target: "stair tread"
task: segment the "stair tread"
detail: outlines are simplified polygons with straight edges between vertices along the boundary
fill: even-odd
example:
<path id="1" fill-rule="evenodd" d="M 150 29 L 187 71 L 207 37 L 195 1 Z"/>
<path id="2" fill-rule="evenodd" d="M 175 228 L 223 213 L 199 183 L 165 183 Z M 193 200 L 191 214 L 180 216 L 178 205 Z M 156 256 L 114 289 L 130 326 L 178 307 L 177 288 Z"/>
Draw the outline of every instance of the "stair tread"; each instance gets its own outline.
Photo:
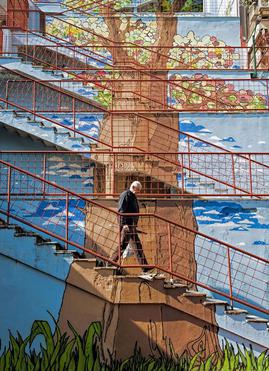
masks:
<path id="1" fill-rule="evenodd" d="M 229 309 L 225 310 L 225 314 L 236 314 L 234 315 L 241 314 L 247 314 L 248 312 L 247 310 L 236 308 L 232 308 L 234 309 Z"/>
<path id="2" fill-rule="evenodd" d="M 173 289 L 179 288 L 183 288 L 187 289 L 188 286 L 184 284 L 174 283 L 165 282 L 164 284 L 164 288 Z"/>
<path id="3" fill-rule="evenodd" d="M 72 254 L 78 252 L 75 250 L 57 250 L 53 253 L 56 254 Z"/>
<path id="4" fill-rule="evenodd" d="M 97 259 L 91 258 L 75 258 L 74 261 L 78 261 L 93 262 L 97 262 Z"/>
<path id="5" fill-rule="evenodd" d="M 117 270 L 117 268 L 115 267 L 96 267 L 93 269 L 98 270 L 109 270 L 114 271 L 112 270 Z"/>
<path id="6" fill-rule="evenodd" d="M 190 297 L 205 297 L 206 295 L 206 293 L 204 293 L 196 291 L 188 290 L 187 292 L 183 294 L 183 296 Z"/>
<path id="7" fill-rule="evenodd" d="M 228 305 L 228 302 L 223 300 L 213 299 L 209 299 L 209 298 L 202 304 L 206 306 L 213 305 Z"/>
<path id="8" fill-rule="evenodd" d="M 247 315 L 246 318 L 247 322 L 265 323 L 269 323 L 269 320 L 264 318 L 252 315 Z"/>

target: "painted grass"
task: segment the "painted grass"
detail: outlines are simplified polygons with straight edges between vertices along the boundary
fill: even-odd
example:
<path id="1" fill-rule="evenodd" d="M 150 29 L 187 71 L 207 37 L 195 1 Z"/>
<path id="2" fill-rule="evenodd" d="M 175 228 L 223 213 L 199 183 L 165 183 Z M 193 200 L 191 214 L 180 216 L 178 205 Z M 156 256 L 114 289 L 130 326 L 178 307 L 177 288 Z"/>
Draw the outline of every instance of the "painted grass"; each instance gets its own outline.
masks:
<path id="1" fill-rule="evenodd" d="M 9 343 L 9 347 L 4 349 L 0 356 L 0 371 L 71 371 L 75 370 L 80 371 L 156 371 L 213 371 L 217 370 L 232 371 L 269 371 L 269 357 L 267 352 L 263 352 L 257 358 L 252 351 L 245 349 L 242 352 L 238 347 L 237 352 L 227 341 L 222 354 L 214 353 L 207 360 L 202 360 L 199 353 L 192 358 L 182 357 L 175 355 L 169 357 L 160 351 L 158 357 L 154 358 L 150 357 L 146 358 L 142 356 L 138 346 L 135 348 L 133 356 L 123 361 L 118 361 L 111 357 L 110 361 L 105 365 L 101 360 L 102 348 L 101 350 L 100 341 L 102 334 L 101 324 L 98 322 L 93 322 L 81 337 L 69 322 L 69 326 L 73 333 L 74 337 L 70 338 L 66 333 L 62 334 L 56 323 L 56 329 L 54 335 L 47 321 L 38 320 L 33 323 L 30 335 L 23 339 L 18 332 L 16 337 L 10 334 Z M 43 344 L 39 353 L 31 349 L 31 346 L 36 337 L 41 335 L 43 338 Z"/>

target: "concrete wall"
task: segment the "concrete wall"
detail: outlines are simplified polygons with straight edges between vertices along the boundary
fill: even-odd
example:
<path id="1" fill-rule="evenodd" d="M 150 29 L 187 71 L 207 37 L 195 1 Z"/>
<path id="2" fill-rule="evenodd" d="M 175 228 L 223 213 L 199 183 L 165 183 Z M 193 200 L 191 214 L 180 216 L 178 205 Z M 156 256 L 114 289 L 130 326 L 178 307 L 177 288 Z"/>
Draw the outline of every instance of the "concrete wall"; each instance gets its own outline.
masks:
<path id="1" fill-rule="evenodd" d="M 1 300 L 0 313 L 0 333 L 1 343 L 3 347 L 8 345 L 9 331 L 15 334 L 18 330 L 23 337 L 28 336 L 33 321 L 37 319 L 47 319 L 50 323 L 53 330 L 54 324 L 48 312 L 48 311 L 57 319 L 60 310 L 65 288 L 65 282 L 72 260 L 72 256 L 58 256 L 54 255 L 54 249 L 50 246 L 35 246 L 35 238 L 25 237 L 13 237 L 14 230 L 0 229 L 0 271 L 1 269 L 0 283 L 1 291 L 0 296 Z"/>

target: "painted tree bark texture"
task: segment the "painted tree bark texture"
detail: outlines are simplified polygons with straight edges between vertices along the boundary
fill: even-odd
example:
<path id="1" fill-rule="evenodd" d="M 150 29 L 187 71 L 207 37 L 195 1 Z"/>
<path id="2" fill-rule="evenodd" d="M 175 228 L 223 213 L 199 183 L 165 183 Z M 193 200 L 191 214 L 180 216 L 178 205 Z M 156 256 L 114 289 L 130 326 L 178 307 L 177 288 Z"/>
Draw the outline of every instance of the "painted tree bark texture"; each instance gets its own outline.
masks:
<path id="1" fill-rule="evenodd" d="M 78 317 L 78 322 L 73 324 L 83 332 L 90 321 L 101 320 L 105 329 L 104 334 L 104 341 L 109 351 L 119 357 L 126 357 L 130 355 L 137 340 L 144 354 L 155 353 L 158 346 L 168 353 L 169 341 L 173 342 L 176 352 L 182 353 L 186 351 L 191 353 L 196 349 L 202 349 L 206 355 L 218 348 L 217 329 L 213 310 L 207 310 L 206 316 L 194 320 L 191 313 L 201 310 L 201 305 L 185 299 L 179 299 L 181 308 L 168 308 L 159 304 L 155 307 L 154 300 L 158 303 L 163 288 L 155 289 L 149 285 L 138 281 L 125 291 L 124 283 L 116 283 L 112 275 L 102 278 L 96 276 L 87 288 L 95 292 L 94 296 L 84 293 L 79 294 L 75 287 L 84 287 L 90 276 L 95 274 L 86 269 L 81 269 L 75 262 L 71 268 L 68 282 L 72 283 L 72 287 L 67 286 L 59 321 L 62 327 L 66 330 L 66 319 Z M 140 150 L 152 152 L 165 151 L 176 152 L 178 148 L 178 136 L 171 136 L 170 129 L 178 129 L 178 115 L 174 113 L 155 113 L 156 101 L 162 101 L 164 94 L 162 80 L 168 78 L 166 69 L 169 50 L 177 31 L 177 18 L 172 15 L 168 16 L 156 11 L 156 20 L 157 24 L 154 44 L 162 54 L 152 53 L 147 65 L 156 69 L 154 73 L 143 73 L 138 69 L 146 67 L 138 62 L 123 45 L 129 32 L 141 25 L 141 19 L 134 24 L 127 16 L 123 29 L 122 20 L 113 7 L 100 10 L 108 31 L 107 39 L 98 38 L 111 53 L 115 70 L 119 69 L 119 80 L 133 80 L 129 87 L 130 91 L 151 97 L 152 101 L 126 93 L 121 82 L 115 82 L 113 88 L 117 91 L 114 96 L 114 109 L 121 108 L 132 110 L 147 108 L 153 111 L 146 115 L 122 114 L 106 115 L 101 125 L 100 140 L 117 146 L 134 147 Z M 156 159 L 149 154 L 147 168 L 141 168 L 141 161 L 132 161 L 129 165 L 129 171 L 123 166 L 113 173 L 113 163 L 103 155 L 102 165 L 106 168 L 107 185 L 106 193 L 112 193 L 116 184 L 116 191 L 122 191 L 121 187 L 128 188 L 132 180 L 140 179 L 146 176 L 164 188 L 178 187 L 175 171 L 164 159 L 160 160 L 157 174 L 151 163 Z M 118 248 L 119 236 L 119 227 L 114 215 L 93 205 L 87 205 L 85 209 L 86 219 L 85 246 L 109 257 Z M 156 264 L 168 268 L 169 262 L 167 232 L 167 225 L 150 218 L 140 218 L 139 227 L 144 233 L 141 237 L 144 251 L 150 264 Z M 191 279 L 196 279 L 195 242 L 195 235 L 188 234 L 184 229 L 173 228 L 171 240 L 173 248 L 173 269 Z M 192 202 L 188 201 L 140 201 L 141 213 L 155 213 L 193 229 L 197 229 L 192 210 Z M 117 201 L 98 199 L 98 202 L 113 209 L 117 209 Z M 177 300 L 172 298 L 170 293 L 163 292 L 163 301 Z M 134 66 L 133 72 L 124 72 L 124 67 Z M 132 269 L 127 271 L 132 274 L 138 273 L 141 269 Z M 97 172 L 95 179 L 95 187 L 100 185 Z M 163 124 L 161 131 L 157 124 L 153 124 L 154 120 Z M 138 264 L 134 258 L 130 258 L 127 263 Z M 150 298 L 151 304 L 139 306 Z M 73 311 L 78 304 L 79 312 L 74 315 Z M 144 82 L 137 82 L 142 77 Z M 106 294 L 110 295 L 110 299 L 106 298 Z M 153 285 L 158 285 L 157 280 Z"/>

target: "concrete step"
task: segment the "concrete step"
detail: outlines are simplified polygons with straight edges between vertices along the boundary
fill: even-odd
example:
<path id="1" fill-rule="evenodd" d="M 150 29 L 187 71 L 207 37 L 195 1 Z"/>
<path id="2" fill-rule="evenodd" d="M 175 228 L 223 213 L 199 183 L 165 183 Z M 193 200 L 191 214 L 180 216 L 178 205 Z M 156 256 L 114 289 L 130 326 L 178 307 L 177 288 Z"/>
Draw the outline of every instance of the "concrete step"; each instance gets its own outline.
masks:
<path id="1" fill-rule="evenodd" d="M 74 258 L 74 260 L 72 261 L 79 263 L 80 266 L 86 269 L 93 269 L 97 267 L 97 259 L 91 258 Z"/>
<path id="2" fill-rule="evenodd" d="M 164 288 L 169 289 L 181 289 L 186 291 L 188 288 L 189 287 L 185 284 L 177 283 L 178 282 L 165 281 L 164 284 Z"/>
<path id="3" fill-rule="evenodd" d="M 113 275 L 117 272 L 117 268 L 115 267 L 95 267 L 94 270 L 99 274 L 105 277 L 107 277 Z"/>
<path id="4" fill-rule="evenodd" d="M 269 324 L 269 320 L 264 318 L 252 315 L 247 315 L 246 317 L 246 321 L 249 323 L 262 323 Z"/>
<path id="5" fill-rule="evenodd" d="M 15 229 L 17 226 L 14 224 L 7 224 L 9 225 L 5 224 L 1 224 L 0 227 L 0 229 Z"/>
<path id="6" fill-rule="evenodd" d="M 206 293 L 190 290 L 187 290 L 186 293 L 183 294 L 183 296 L 192 298 L 193 297 L 202 298 L 206 298 Z"/>
<path id="7" fill-rule="evenodd" d="M 34 232 L 30 232 L 25 231 L 21 232 L 16 232 L 14 233 L 14 237 L 39 237 L 38 233 Z"/>
<path id="8" fill-rule="evenodd" d="M 56 255 L 66 255 L 70 254 L 68 255 L 72 254 L 70 255 L 77 253 L 77 251 L 75 250 L 67 250 L 63 249 L 61 250 L 57 250 L 53 253 Z"/>
<path id="9" fill-rule="evenodd" d="M 55 250 L 62 250 L 62 246 L 59 242 L 53 241 L 44 241 L 40 242 L 37 242 L 37 246 L 46 246 L 50 247 L 51 246 L 55 246 Z"/>
<path id="10" fill-rule="evenodd" d="M 186 177 L 185 179 L 186 183 L 187 181 L 190 182 L 200 182 L 201 178 L 199 177 Z"/>
<path id="11" fill-rule="evenodd" d="M 228 306 L 228 302 L 224 301 L 226 300 L 222 300 L 207 298 L 205 302 L 202 304 L 205 306 L 215 306 L 219 305 L 222 306 L 226 306 L 224 307 Z"/>
<path id="12" fill-rule="evenodd" d="M 231 315 L 237 315 L 248 314 L 248 311 L 243 309 L 237 308 L 229 308 L 231 309 L 227 309 L 223 312 L 226 314 Z"/>

